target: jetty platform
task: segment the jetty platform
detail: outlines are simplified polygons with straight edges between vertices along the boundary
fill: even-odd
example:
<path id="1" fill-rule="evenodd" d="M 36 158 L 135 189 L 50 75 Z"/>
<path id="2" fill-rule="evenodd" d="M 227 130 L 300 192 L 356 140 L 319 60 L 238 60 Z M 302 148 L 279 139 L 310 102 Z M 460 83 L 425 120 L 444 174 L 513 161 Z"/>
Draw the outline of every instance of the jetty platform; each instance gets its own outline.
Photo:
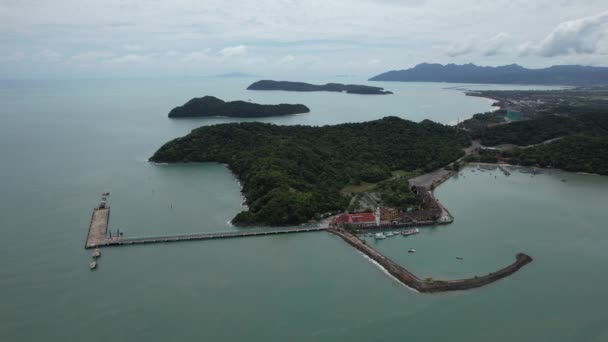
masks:
<path id="1" fill-rule="evenodd" d="M 93 248 L 104 245 L 110 240 L 107 236 L 108 227 L 110 214 L 110 208 L 104 204 L 102 204 L 98 207 L 94 208 L 92 215 L 90 224 L 85 245 L 85 248 Z"/>

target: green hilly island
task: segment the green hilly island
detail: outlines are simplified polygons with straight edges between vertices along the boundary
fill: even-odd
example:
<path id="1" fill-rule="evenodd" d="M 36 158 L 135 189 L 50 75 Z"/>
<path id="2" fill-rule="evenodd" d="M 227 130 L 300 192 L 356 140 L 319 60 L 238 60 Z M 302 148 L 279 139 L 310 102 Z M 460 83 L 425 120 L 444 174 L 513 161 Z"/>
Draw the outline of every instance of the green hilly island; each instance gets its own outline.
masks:
<path id="1" fill-rule="evenodd" d="M 199 98 L 194 98 L 183 105 L 172 109 L 168 115 L 171 118 L 196 117 L 238 117 L 242 118 L 276 116 L 306 113 L 310 111 L 309 108 L 301 104 L 289 104 L 267 105 L 259 104 L 243 101 L 236 101 L 226 102 L 218 98 L 211 96 L 206 96 Z"/>
<path id="2" fill-rule="evenodd" d="M 346 185 L 356 185 L 362 182 L 377 182 L 391 178 L 391 171 L 430 171 L 443 166 L 463 155 L 462 148 L 471 144 L 467 134 L 462 130 L 427 120 L 417 123 L 395 117 L 387 117 L 376 121 L 317 127 L 309 126 L 281 126 L 256 122 L 223 124 L 203 127 L 194 130 L 189 134 L 166 143 L 149 159 L 154 162 L 172 163 L 193 162 L 217 162 L 227 164 L 241 182 L 248 209 L 238 214 L 232 222 L 243 225 L 254 224 L 283 225 L 303 223 L 322 213 L 345 210 L 350 198 L 340 192 Z"/>

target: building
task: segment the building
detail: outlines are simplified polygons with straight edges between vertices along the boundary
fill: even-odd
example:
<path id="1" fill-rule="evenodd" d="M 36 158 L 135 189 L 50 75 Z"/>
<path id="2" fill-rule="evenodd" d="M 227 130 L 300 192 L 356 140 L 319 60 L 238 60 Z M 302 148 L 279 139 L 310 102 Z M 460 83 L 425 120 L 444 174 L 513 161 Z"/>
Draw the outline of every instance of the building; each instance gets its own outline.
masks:
<path id="1" fill-rule="evenodd" d="M 341 225 L 361 226 L 365 226 L 376 225 L 376 215 L 373 213 L 357 213 L 353 214 L 342 214 L 332 220 L 332 225 Z"/>
<path id="2" fill-rule="evenodd" d="M 380 220 L 383 221 L 387 221 L 391 222 L 401 220 L 401 214 L 399 210 L 395 208 L 383 207 L 381 208 L 380 209 Z"/>

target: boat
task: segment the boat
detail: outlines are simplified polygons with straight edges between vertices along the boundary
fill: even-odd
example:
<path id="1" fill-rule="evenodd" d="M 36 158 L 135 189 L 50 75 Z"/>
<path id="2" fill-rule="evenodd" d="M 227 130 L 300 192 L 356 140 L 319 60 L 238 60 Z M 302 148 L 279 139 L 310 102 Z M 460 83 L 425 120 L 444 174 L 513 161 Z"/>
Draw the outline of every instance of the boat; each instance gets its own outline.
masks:
<path id="1" fill-rule="evenodd" d="M 372 233 L 368 233 L 364 236 L 371 237 L 373 237 L 373 234 Z"/>
<path id="2" fill-rule="evenodd" d="M 386 237 L 383 233 L 379 232 L 381 233 L 376 233 L 374 237 L 375 237 L 376 240 L 383 239 L 387 238 Z"/>
<path id="3" fill-rule="evenodd" d="M 464 260 L 463 259 L 462 257 L 456 257 L 456 259 L 460 260 Z"/>
<path id="4" fill-rule="evenodd" d="M 99 248 L 97 248 L 93 251 L 92 256 L 93 258 L 97 258 L 101 256 L 101 253 Z"/>
<path id="5" fill-rule="evenodd" d="M 420 233 L 418 228 L 414 228 L 402 232 L 401 234 L 404 236 L 408 236 L 411 235 Z"/>
<path id="6" fill-rule="evenodd" d="M 92 270 L 96 269 L 97 265 L 97 263 L 94 259 L 93 261 L 91 261 L 90 265 L 90 269 Z"/>
<path id="7" fill-rule="evenodd" d="M 414 253 L 417 251 L 415 249 L 411 248 L 408 250 L 408 253 Z"/>

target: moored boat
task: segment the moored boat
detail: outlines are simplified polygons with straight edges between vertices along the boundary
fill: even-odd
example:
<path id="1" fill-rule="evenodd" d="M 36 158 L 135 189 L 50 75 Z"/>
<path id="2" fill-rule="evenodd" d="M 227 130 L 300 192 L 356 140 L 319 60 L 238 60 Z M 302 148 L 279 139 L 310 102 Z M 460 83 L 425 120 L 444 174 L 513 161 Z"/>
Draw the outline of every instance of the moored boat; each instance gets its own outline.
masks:
<path id="1" fill-rule="evenodd" d="M 418 234 L 419 233 L 419 229 L 418 228 L 414 228 L 402 232 L 401 234 L 404 236 L 409 236 L 414 234 Z"/>
<path id="2" fill-rule="evenodd" d="M 91 261 L 90 265 L 90 269 L 92 270 L 96 269 L 97 265 L 97 263 L 94 259 L 93 261 Z"/>
<path id="3" fill-rule="evenodd" d="M 379 232 L 381 233 L 376 233 L 374 237 L 375 237 L 376 240 L 383 239 L 387 238 L 386 237 L 383 233 Z"/>
<path id="4" fill-rule="evenodd" d="M 408 250 L 408 253 L 414 253 L 417 251 L 415 249 L 411 248 Z"/>

